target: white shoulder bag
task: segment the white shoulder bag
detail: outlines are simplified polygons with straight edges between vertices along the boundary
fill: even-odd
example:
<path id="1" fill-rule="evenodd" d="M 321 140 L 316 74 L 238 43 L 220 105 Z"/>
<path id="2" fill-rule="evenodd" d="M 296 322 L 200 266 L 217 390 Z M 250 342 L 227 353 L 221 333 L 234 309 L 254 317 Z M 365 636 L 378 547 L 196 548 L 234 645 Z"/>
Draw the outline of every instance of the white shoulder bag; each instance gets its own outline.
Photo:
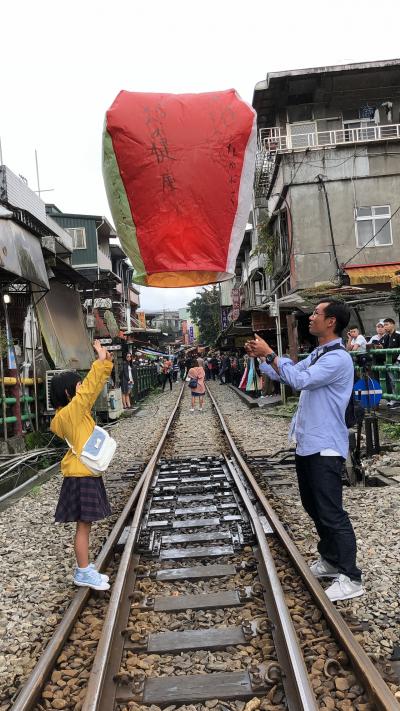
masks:
<path id="1" fill-rule="evenodd" d="M 91 471 L 94 476 L 101 476 L 107 469 L 115 453 L 117 445 L 116 441 L 110 436 L 106 430 L 101 427 L 96 425 L 91 435 L 85 443 L 79 457 L 67 439 L 66 442 L 75 456 L 77 456 L 80 462 Z"/>

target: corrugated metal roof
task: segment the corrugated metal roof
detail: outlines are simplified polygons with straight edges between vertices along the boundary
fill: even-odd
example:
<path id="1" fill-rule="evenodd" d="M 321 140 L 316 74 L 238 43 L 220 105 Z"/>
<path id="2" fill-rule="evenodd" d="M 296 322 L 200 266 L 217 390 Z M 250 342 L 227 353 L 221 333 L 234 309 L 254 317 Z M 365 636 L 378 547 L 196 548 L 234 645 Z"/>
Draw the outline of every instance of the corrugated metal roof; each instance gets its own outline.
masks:
<path id="1" fill-rule="evenodd" d="M 23 179 L 17 176 L 6 166 L 2 165 L 0 168 L 0 200 L 16 208 L 28 211 L 34 217 L 39 220 L 46 225 L 46 215 L 45 204 L 38 196 L 35 192 L 30 189 Z"/>

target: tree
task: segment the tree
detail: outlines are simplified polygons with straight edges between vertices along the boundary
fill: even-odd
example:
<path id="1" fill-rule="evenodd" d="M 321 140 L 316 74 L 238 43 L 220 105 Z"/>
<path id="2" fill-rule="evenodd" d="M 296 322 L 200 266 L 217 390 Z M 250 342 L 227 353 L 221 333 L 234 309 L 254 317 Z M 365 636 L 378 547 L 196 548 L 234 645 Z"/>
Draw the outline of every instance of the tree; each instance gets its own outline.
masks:
<path id="1" fill-rule="evenodd" d="M 199 328 L 201 342 L 206 345 L 213 345 L 221 329 L 220 324 L 220 299 L 218 286 L 214 285 L 210 288 L 204 289 L 196 298 L 189 302 L 188 306 L 191 317 L 195 323 Z"/>

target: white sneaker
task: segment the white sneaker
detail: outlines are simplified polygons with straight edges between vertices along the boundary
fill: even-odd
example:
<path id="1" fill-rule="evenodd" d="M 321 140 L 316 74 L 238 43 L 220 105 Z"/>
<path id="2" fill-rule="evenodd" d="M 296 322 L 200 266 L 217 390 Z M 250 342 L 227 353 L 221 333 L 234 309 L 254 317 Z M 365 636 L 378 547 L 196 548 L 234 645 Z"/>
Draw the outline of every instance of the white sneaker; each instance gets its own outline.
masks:
<path id="1" fill-rule="evenodd" d="M 361 596 L 365 593 L 364 589 L 361 582 L 353 581 L 347 576 L 341 573 L 337 578 L 325 591 L 326 594 L 331 601 L 346 600 Z"/>
<path id="2" fill-rule="evenodd" d="M 321 557 L 319 559 L 310 565 L 310 570 L 315 577 L 319 578 L 332 577 L 336 577 L 339 573 L 338 569 L 336 568 L 327 561 Z"/>
<path id="3" fill-rule="evenodd" d="M 93 563 L 89 563 L 89 567 L 97 571 L 103 580 L 107 583 L 109 582 L 109 576 L 105 574 L 103 574 L 98 571 L 97 570 L 96 565 Z"/>
<path id="4" fill-rule="evenodd" d="M 93 563 L 89 563 L 89 568 L 96 571 L 104 582 L 107 583 L 109 582 L 109 576 L 98 572 L 95 564 Z M 74 578 L 77 571 L 77 567 L 74 572 Z"/>
<path id="5" fill-rule="evenodd" d="M 96 590 L 101 590 L 105 591 L 110 589 L 110 584 L 104 581 L 100 574 L 94 569 L 88 566 L 88 569 L 82 571 L 76 568 L 73 580 L 74 584 L 78 586 L 89 587 Z"/>
<path id="6" fill-rule="evenodd" d="M 190 412 L 194 412 L 194 408 L 190 408 Z"/>

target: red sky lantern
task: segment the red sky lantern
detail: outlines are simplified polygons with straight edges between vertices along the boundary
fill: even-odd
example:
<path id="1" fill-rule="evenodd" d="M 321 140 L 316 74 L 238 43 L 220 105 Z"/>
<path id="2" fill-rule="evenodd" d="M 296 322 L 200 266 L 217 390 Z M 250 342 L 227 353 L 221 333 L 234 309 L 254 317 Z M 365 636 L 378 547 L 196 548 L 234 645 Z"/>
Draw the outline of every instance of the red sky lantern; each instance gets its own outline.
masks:
<path id="1" fill-rule="evenodd" d="M 225 280 L 234 276 L 234 266 L 250 211 L 255 162 L 256 140 L 256 116 L 252 108 L 232 89 L 228 91 L 185 95 L 121 92 L 107 112 L 103 140 L 103 172 L 109 204 L 120 240 L 135 269 L 133 282 L 154 287 L 179 287 L 196 286 Z"/>

